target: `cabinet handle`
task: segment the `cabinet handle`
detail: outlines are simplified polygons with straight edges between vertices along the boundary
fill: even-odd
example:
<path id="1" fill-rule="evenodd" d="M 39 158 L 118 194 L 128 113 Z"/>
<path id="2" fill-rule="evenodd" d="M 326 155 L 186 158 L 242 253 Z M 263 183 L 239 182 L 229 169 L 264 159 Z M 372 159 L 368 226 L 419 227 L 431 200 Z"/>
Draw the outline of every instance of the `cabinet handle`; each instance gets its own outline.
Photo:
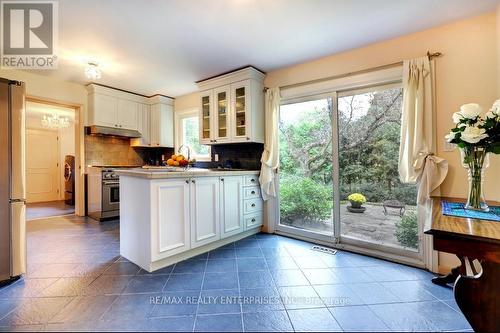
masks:
<path id="1" fill-rule="evenodd" d="M 251 207 L 255 207 L 255 203 L 253 203 L 252 202 Z"/>
<path id="2" fill-rule="evenodd" d="M 254 193 L 255 195 L 255 191 L 251 191 L 252 196 Z"/>
<path id="3" fill-rule="evenodd" d="M 217 140 L 214 140 L 214 142 L 217 142 Z"/>
<path id="4" fill-rule="evenodd" d="M 186 184 L 189 184 L 189 180 L 185 179 L 187 180 L 185 180 Z"/>
<path id="5" fill-rule="evenodd" d="M 193 178 L 192 183 L 195 183 L 195 180 Z"/>
<path id="6" fill-rule="evenodd" d="M 246 140 L 250 140 L 250 138 L 248 137 L 246 137 Z"/>

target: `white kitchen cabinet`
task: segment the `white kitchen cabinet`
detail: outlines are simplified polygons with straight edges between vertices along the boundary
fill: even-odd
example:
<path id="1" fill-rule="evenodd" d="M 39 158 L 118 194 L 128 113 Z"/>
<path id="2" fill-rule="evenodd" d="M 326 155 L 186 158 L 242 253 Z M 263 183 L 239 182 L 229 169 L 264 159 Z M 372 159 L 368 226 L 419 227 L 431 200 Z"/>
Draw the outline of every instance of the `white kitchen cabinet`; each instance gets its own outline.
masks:
<path id="1" fill-rule="evenodd" d="M 110 95 L 98 93 L 93 93 L 89 95 L 89 121 L 91 125 L 137 130 L 137 121 L 139 105 L 137 102 L 121 99 Z"/>
<path id="2" fill-rule="evenodd" d="M 264 74 L 251 66 L 237 71 L 214 78 L 202 81 L 197 84 L 200 89 L 200 139 L 202 144 L 214 144 L 248 142 L 256 142 L 263 143 L 265 126 L 264 121 L 264 99 L 263 84 Z"/>
<path id="3" fill-rule="evenodd" d="M 230 87 L 231 86 L 227 85 L 214 89 L 213 93 L 214 105 L 214 109 L 212 117 L 214 143 L 226 143 L 230 142 L 231 138 L 231 133 L 230 118 L 232 105 L 231 104 L 230 91 Z"/>
<path id="4" fill-rule="evenodd" d="M 200 143 L 205 144 L 209 144 L 213 142 L 213 115 L 213 90 L 209 90 L 201 93 L 200 94 L 199 120 Z"/>
<path id="5" fill-rule="evenodd" d="M 150 146 L 155 147 L 174 147 L 174 133 L 173 106 L 160 103 L 151 105 L 150 124 Z"/>
<path id="6" fill-rule="evenodd" d="M 139 138 L 133 138 L 130 142 L 132 147 L 149 147 L 151 143 L 150 132 L 150 111 L 151 107 L 147 104 L 140 104 L 140 107 L 138 115 L 137 130 L 143 135 Z"/>
<path id="7" fill-rule="evenodd" d="M 139 107 L 139 103 L 130 100 L 122 99 L 118 99 L 117 123 L 119 128 L 129 129 L 133 130 L 137 130 L 138 120 Z"/>
<path id="8" fill-rule="evenodd" d="M 190 195 L 191 199 L 191 248 L 193 248 L 213 242 L 220 239 L 219 204 L 219 177 L 198 177 L 191 179 Z"/>
<path id="9" fill-rule="evenodd" d="M 89 121 L 91 125 L 96 125 L 110 127 L 118 127 L 117 121 L 118 103 L 118 98 L 102 94 L 89 94 Z"/>
<path id="10" fill-rule="evenodd" d="M 245 180 L 252 175 L 246 174 L 216 175 L 185 176 L 181 173 L 167 173 L 163 175 L 155 172 L 140 170 L 117 171 L 120 176 L 120 254 L 149 272 L 165 267 L 243 238 L 257 233 L 263 221 L 262 199 L 256 196 L 258 184 L 245 185 Z"/>
<path id="11" fill-rule="evenodd" d="M 144 147 L 174 147 L 174 122 L 173 99 L 165 96 L 159 95 L 148 97 L 94 84 L 87 85 L 89 106 L 88 115 L 88 126 L 96 125 L 101 126 L 119 128 L 138 131 L 143 137 L 131 139 L 131 146 Z"/>
<path id="12" fill-rule="evenodd" d="M 153 226 L 157 226 L 157 230 L 152 230 L 152 236 L 153 260 L 159 260 L 185 251 L 191 249 L 190 224 L 190 183 L 188 179 L 173 179 L 154 182 L 151 188 L 153 200 L 152 201 L 152 216 Z"/>
<path id="13" fill-rule="evenodd" d="M 243 213 L 243 209 L 242 205 L 243 201 L 243 176 L 228 176 L 226 177 L 220 177 L 220 214 L 221 238 L 225 238 L 233 235 L 242 232 L 244 228 Z"/>

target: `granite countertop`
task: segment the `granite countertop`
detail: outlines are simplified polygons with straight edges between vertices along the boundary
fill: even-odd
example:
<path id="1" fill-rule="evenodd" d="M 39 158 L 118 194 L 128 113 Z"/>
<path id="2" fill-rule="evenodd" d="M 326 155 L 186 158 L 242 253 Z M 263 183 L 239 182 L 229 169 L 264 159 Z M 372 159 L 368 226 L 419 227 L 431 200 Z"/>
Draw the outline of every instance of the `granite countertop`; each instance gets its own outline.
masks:
<path id="1" fill-rule="evenodd" d="M 213 169 L 191 168 L 185 171 L 181 169 L 178 171 L 171 171 L 164 169 L 152 169 L 135 168 L 131 169 L 121 169 L 114 171 L 121 176 L 128 176 L 141 178 L 154 179 L 182 178 L 189 177 L 207 177 L 211 176 L 215 177 L 224 176 L 253 175 L 257 175 L 261 172 L 258 170 L 217 170 Z"/>

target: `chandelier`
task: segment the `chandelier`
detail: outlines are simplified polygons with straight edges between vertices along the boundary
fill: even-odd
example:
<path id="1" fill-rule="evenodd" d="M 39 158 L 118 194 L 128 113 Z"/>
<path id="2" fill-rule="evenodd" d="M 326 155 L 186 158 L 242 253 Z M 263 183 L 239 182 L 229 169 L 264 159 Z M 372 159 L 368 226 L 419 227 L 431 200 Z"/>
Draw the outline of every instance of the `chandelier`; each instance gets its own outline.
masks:
<path id="1" fill-rule="evenodd" d="M 51 114 L 53 115 L 44 115 L 41 122 L 43 127 L 52 128 L 66 128 L 70 126 L 70 122 L 68 118 L 66 117 L 60 117 L 60 116 L 56 114 Z"/>

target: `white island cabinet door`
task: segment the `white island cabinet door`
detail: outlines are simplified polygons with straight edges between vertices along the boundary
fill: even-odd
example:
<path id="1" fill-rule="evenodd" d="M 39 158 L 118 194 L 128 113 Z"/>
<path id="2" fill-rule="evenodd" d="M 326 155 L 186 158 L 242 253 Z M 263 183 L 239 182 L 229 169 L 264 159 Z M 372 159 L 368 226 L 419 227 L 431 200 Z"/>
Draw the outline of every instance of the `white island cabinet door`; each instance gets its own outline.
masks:
<path id="1" fill-rule="evenodd" d="M 220 239 L 219 210 L 219 177 L 198 177 L 191 180 L 191 248 L 193 248 L 213 242 Z"/>
<path id="2" fill-rule="evenodd" d="M 220 202 L 221 234 L 221 238 L 232 236 L 243 231 L 244 224 L 243 223 L 243 209 L 242 205 L 243 201 L 243 177 L 241 176 L 220 177 Z"/>
<path id="3" fill-rule="evenodd" d="M 152 186 L 152 198 L 155 198 L 152 203 L 152 238 L 153 260 L 158 260 L 186 251 L 190 249 L 190 200 L 189 195 L 190 191 L 188 179 L 171 179 L 154 182 Z M 153 226 L 157 226 L 157 231 Z"/>

